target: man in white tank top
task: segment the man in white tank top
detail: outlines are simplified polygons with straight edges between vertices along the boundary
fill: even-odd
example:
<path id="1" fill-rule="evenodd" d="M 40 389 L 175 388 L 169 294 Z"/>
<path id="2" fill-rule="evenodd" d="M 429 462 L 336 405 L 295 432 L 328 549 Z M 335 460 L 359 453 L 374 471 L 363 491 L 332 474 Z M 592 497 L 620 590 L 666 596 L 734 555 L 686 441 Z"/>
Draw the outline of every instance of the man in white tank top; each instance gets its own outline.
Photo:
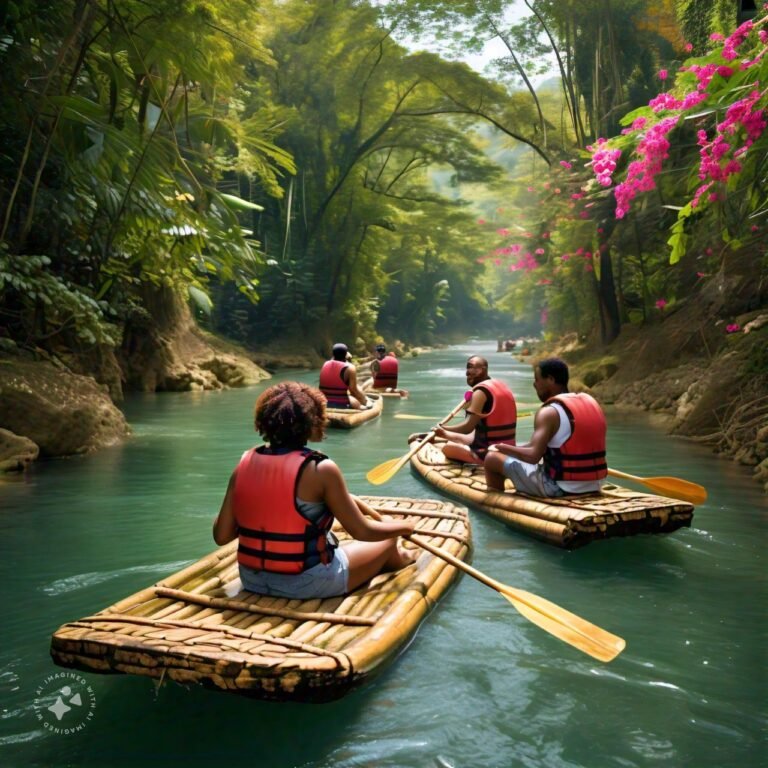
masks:
<path id="1" fill-rule="evenodd" d="M 539 362 L 534 368 L 534 387 L 540 400 L 545 403 L 536 413 L 533 433 L 529 442 L 522 445 L 491 445 L 484 462 L 486 480 L 489 491 L 504 492 L 505 477 L 511 479 L 517 491 L 533 496 L 548 497 L 559 497 L 568 494 L 580 494 L 600 491 L 603 479 L 553 479 L 540 462 L 549 449 L 560 449 L 572 435 L 571 421 L 564 407 L 559 402 L 546 402 L 554 397 L 561 397 L 566 401 L 574 398 L 583 400 L 588 398 L 589 406 L 595 410 L 595 418 L 603 420 L 596 428 L 597 438 L 595 445 L 589 447 L 588 457 L 596 469 L 587 474 L 604 474 L 601 470 L 605 461 L 604 454 L 604 417 L 600 408 L 590 395 L 568 393 L 569 370 L 565 362 L 556 357 Z M 600 453 L 600 447 L 603 454 L 602 458 L 592 458 L 593 453 Z M 602 428 L 602 442 L 598 439 Z"/>

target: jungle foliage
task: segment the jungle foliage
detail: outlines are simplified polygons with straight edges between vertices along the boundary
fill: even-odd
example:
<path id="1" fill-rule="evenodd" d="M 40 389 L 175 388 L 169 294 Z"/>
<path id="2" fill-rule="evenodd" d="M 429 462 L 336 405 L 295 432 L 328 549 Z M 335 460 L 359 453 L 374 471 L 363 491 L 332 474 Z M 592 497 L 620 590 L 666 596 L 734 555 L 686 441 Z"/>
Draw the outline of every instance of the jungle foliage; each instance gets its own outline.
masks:
<path id="1" fill-rule="evenodd" d="M 646 322 L 697 292 L 738 254 L 741 264 L 764 269 L 766 212 L 765 127 L 733 173 L 693 207 L 700 170 L 697 131 L 717 132 L 716 126 L 757 78 L 753 113 L 766 109 L 764 20 L 758 21 L 738 55 L 756 57 L 753 69 L 708 81 L 706 112 L 676 111 L 663 171 L 618 220 L 614 190 L 593 180 L 597 148 L 620 151 L 612 184 L 628 179 L 632 156 L 646 158 L 643 129 L 631 127 L 642 116 L 651 127 L 664 117 L 647 105 L 660 89 L 683 93 L 697 87 L 679 66 L 725 66 L 709 34 L 733 31 L 737 22 L 733 3 L 702 4 L 683 0 L 526 0 L 527 18 L 514 21 L 504 0 L 336 0 L 265 0 L 259 3 L 194 0 L 62 0 L 54 3 L 16 0 L 3 6 L 0 58 L 4 73 L 0 105 L 4 142 L 0 157 L 0 334 L 30 346 L 119 344 L 152 286 L 172 287 L 196 305 L 201 322 L 252 346 L 295 338 L 323 352 L 335 338 L 368 344 L 378 335 L 420 344 L 466 332 L 601 332 L 604 340 L 615 338 L 624 322 Z M 467 52 L 490 37 L 499 38 L 506 53 L 483 77 L 462 63 L 402 46 L 403 35 L 425 30 Z M 534 86 L 547 60 L 554 69 L 553 84 Z"/>

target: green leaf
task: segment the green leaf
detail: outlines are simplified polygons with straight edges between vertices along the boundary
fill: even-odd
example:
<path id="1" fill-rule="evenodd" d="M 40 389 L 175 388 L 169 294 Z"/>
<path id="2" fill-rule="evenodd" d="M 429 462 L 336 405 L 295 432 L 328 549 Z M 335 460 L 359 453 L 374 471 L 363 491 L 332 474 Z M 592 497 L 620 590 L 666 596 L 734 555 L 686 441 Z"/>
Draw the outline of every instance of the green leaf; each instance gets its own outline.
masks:
<path id="1" fill-rule="evenodd" d="M 232 208 L 243 210 L 248 210 L 263 211 L 264 209 L 262 206 L 232 195 L 224 193 L 220 193 L 220 197 Z"/>

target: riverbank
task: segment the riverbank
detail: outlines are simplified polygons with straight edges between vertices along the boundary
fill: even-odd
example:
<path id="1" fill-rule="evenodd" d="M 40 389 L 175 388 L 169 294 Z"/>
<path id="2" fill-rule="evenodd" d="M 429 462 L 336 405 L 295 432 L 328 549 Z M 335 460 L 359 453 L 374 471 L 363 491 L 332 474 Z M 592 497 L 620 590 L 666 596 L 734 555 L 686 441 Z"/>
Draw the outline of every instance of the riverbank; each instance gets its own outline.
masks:
<path id="1" fill-rule="evenodd" d="M 768 313 L 759 310 L 738 315 L 729 325 L 723 321 L 705 322 L 699 317 L 695 307 L 685 307 L 645 326 L 625 326 L 619 338 L 607 346 L 573 336 L 551 343 L 541 342 L 530 349 L 530 360 L 554 354 L 561 356 L 572 366 L 575 387 L 585 387 L 603 402 L 621 409 L 646 411 L 662 421 L 668 432 L 712 447 L 714 452 L 752 468 L 755 478 L 768 494 Z"/>

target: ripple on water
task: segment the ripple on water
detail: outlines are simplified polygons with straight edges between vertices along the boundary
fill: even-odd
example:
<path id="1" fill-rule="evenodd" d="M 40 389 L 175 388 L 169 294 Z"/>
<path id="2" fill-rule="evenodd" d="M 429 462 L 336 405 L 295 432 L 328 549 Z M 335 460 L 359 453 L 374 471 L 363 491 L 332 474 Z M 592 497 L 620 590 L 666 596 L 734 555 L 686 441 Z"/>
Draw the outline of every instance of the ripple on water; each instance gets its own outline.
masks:
<path id="1" fill-rule="evenodd" d="M 98 571 L 79 574 L 56 580 L 39 588 L 39 590 L 51 596 L 55 596 L 96 585 L 124 575 L 148 573 L 165 573 L 177 571 L 191 564 L 192 560 L 184 560 L 164 563 L 159 563 L 143 565 L 109 571 Z"/>

